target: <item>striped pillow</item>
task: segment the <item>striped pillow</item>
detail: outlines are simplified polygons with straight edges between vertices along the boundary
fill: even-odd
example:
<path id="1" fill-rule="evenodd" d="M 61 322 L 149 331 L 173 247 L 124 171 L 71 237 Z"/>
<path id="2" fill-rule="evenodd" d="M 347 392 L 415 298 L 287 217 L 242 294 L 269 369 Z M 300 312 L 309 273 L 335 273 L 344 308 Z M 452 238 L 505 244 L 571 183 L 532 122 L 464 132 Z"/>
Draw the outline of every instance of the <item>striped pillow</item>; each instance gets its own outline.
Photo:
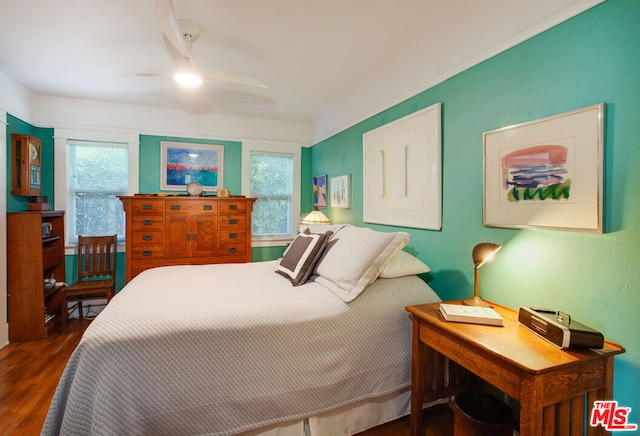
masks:
<path id="1" fill-rule="evenodd" d="M 276 272 L 289 279 L 294 286 L 298 286 L 304 284 L 314 271 L 315 266 L 323 252 L 333 232 L 329 231 L 322 234 L 313 234 L 307 229 L 299 234 L 289 246 L 285 252 L 276 270 Z"/>

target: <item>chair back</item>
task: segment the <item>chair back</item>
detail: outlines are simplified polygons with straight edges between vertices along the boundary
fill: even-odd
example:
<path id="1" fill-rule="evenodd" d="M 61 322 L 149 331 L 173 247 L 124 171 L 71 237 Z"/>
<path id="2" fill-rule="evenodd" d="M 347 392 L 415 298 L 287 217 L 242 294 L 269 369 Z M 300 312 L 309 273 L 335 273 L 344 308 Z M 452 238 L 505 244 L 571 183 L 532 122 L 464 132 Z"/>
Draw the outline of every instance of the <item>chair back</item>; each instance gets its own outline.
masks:
<path id="1" fill-rule="evenodd" d="M 86 236 L 78 235 L 78 242 L 77 271 L 77 280 L 81 281 L 86 279 L 115 278 L 116 274 L 117 235 L 107 236 Z"/>

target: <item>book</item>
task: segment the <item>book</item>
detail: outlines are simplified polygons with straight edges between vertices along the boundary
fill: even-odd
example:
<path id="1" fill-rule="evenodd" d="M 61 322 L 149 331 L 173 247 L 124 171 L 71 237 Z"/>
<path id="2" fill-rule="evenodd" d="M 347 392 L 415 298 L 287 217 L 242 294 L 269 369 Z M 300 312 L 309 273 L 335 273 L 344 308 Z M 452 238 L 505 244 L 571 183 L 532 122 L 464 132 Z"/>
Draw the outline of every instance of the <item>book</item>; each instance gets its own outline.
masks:
<path id="1" fill-rule="evenodd" d="M 439 306 L 440 311 L 443 317 L 447 321 L 469 323 L 490 325 L 499 326 L 503 326 L 503 318 L 493 308 L 441 303 Z"/>

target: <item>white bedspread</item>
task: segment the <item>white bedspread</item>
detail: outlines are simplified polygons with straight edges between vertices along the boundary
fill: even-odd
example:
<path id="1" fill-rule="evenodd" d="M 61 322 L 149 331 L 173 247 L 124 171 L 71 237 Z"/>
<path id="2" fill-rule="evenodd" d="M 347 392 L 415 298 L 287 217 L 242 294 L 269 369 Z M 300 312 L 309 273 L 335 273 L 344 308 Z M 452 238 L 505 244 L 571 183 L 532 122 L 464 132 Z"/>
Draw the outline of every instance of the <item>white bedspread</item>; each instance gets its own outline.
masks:
<path id="1" fill-rule="evenodd" d="M 293 288 L 284 277 L 274 273 L 276 261 L 242 264 L 164 267 L 146 271 L 130 282 L 90 325 L 67 365 L 56 392 L 42 434 L 190 435 L 195 434 L 226 435 L 313 415 L 363 399 L 376 397 L 410 385 L 411 339 L 411 319 L 404 306 L 439 300 L 428 286 L 415 276 L 377 280 L 352 303 L 345 303 L 317 282 Z"/>

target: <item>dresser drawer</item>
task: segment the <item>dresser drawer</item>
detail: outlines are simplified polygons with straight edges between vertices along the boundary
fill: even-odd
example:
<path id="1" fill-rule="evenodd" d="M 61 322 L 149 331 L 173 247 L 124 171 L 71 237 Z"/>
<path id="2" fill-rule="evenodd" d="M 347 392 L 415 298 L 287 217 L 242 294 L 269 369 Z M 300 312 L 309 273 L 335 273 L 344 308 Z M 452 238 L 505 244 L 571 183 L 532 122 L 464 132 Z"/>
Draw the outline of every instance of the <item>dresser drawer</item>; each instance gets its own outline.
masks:
<path id="1" fill-rule="evenodd" d="M 164 221 L 162 215 L 134 215 L 131 220 L 132 224 L 132 230 L 162 230 L 164 227 Z"/>
<path id="2" fill-rule="evenodd" d="M 243 244 L 246 240 L 246 233 L 244 230 L 240 231 L 236 231 L 232 229 L 225 229 L 219 231 L 218 235 L 220 244 Z"/>
<path id="3" fill-rule="evenodd" d="M 162 214 L 164 201 L 157 199 L 146 199 L 142 200 L 136 200 L 132 201 L 131 206 L 132 212 L 134 215 L 141 214 Z"/>
<path id="4" fill-rule="evenodd" d="M 235 244 L 233 243 L 220 243 L 219 248 L 218 255 L 223 256 L 244 257 L 246 253 L 246 246 L 243 241 Z"/>
<path id="5" fill-rule="evenodd" d="M 131 238 L 131 244 L 135 246 L 141 245 L 158 244 L 163 244 L 163 230 L 150 229 L 145 231 L 132 231 Z"/>
<path id="6" fill-rule="evenodd" d="M 165 205 L 165 214 L 216 214 L 218 209 L 216 200 L 166 200 Z"/>
<path id="7" fill-rule="evenodd" d="M 244 201 L 225 200 L 221 200 L 218 205 L 219 213 L 228 215 L 241 214 L 245 214 L 246 210 L 246 202 Z"/>
<path id="8" fill-rule="evenodd" d="M 223 216 L 219 216 L 218 221 L 220 229 L 244 229 L 246 225 L 246 217 L 243 215 L 233 216 L 225 215 Z"/>
<path id="9" fill-rule="evenodd" d="M 133 259 L 139 260 L 146 259 L 160 259 L 164 257 L 163 245 L 141 245 L 139 246 L 133 246 L 131 255 Z"/>

